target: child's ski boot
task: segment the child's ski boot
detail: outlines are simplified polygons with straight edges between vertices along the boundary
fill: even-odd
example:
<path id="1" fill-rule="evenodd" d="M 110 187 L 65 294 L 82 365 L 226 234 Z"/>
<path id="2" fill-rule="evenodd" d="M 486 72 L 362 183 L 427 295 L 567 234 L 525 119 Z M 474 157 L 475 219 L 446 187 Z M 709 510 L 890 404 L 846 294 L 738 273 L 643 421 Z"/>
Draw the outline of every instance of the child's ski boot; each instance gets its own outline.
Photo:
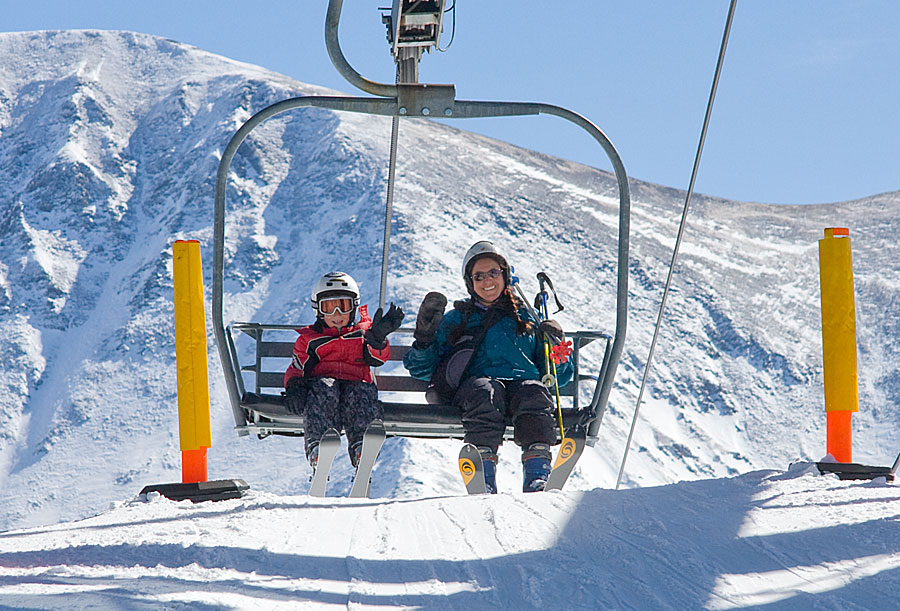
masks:
<path id="1" fill-rule="evenodd" d="M 356 442 L 349 447 L 349 453 L 351 464 L 356 470 L 358 467 L 363 447 L 363 441 L 361 440 Z"/>
<path id="2" fill-rule="evenodd" d="M 316 443 L 311 445 L 307 453 L 307 458 L 310 466 L 312 469 L 314 475 L 316 467 L 318 460 L 318 443 Z"/>

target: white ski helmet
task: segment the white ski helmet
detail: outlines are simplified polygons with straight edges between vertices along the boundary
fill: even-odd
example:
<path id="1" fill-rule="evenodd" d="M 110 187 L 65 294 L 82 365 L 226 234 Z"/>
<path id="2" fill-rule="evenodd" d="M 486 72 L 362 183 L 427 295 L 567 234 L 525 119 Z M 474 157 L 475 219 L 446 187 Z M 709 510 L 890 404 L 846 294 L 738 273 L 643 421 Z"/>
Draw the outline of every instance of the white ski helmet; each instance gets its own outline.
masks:
<path id="1" fill-rule="evenodd" d="M 489 256 L 498 261 L 500 267 L 504 274 L 504 281 L 508 286 L 510 279 L 510 268 L 507 258 L 489 241 L 483 240 L 476 243 L 470 247 L 463 258 L 462 267 L 462 275 L 467 288 L 471 294 L 474 290 L 471 278 L 471 268 L 475 261 L 483 256 Z"/>
<path id="2" fill-rule="evenodd" d="M 353 311 L 350 317 L 355 319 L 355 311 L 359 304 L 360 300 L 360 296 L 358 286 L 355 280 L 348 274 L 338 271 L 334 271 L 326 274 L 319 279 L 315 284 L 312 291 L 311 300 L 312 307 L 317 317 L 321 315 L 319 308 L 319 304 L 320 300 L 329 298 L 342 297 L 350 298 L 352 301 Z"/>

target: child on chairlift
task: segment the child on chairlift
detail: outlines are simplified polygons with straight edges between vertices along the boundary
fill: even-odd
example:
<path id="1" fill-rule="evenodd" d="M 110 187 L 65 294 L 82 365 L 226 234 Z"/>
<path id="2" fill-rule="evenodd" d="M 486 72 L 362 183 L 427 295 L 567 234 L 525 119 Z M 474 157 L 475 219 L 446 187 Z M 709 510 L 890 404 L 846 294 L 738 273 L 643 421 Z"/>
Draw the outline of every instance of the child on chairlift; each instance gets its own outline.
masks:
<path id="1" fill-rule="evenodd" d="M 392 303 L 385 314 L 380 307 L 371 320 L 364 315 L 356 322 L 360 299 L 358 285 L 350 275 L 336 271 L 325 274 L 313 286 L 311 301 L 317 319 L 313 324 L 299 328 L 291 363 L 285 374 L 285 404 L 288 410 L 304 417 L 305 451 L 310 465 L 316 469 L 319 442 L 328 428 L 346 431 L 350 460 L 354 467 L 358 465 L 365 429 L 373 420 L 383 418 L 383 408 L 377 397 L 377 391 L 370 367 L 378 367 L 388 361 L 390 350 L 386 337 L 400 326 L 405 313 Z"/>

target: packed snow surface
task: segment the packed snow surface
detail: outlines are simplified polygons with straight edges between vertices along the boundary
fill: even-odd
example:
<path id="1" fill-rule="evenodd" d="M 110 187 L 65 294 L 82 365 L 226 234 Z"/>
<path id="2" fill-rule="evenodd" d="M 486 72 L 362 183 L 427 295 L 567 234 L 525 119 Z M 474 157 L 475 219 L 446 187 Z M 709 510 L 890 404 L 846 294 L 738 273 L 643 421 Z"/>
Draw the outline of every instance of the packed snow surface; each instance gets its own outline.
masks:
<path id="1" fill-rule="evenodd" d="M 900 589 L 900 505 L 896 487 L 883 481 L 839 481 L 835 475 L 823 476 L 809 463 L 793 465 L 789 471 L 756 471 L 735 477 L 618 491 L 600 489 L 543 493 L 363 500 L 249 493 L 242 499 L 203 503 L 173 502 L 157 495 L 117 503 L 107 512 L 81 521 L 0 533 L 0 605 L 7 608 L 126 609 L 385 609 L 760 609 L 894 609 Z"/>

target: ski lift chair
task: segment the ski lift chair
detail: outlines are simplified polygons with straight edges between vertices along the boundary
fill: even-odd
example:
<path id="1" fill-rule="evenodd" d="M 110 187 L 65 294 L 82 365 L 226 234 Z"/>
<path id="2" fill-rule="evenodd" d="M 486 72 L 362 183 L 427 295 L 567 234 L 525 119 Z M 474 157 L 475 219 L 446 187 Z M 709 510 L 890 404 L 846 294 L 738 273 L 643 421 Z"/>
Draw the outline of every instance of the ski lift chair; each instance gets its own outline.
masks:
<path id="1" fill-rule="evenodd" d="M 235 369 L 229 373 L 239 387 L 239 417 L 235 428 L 241 435 L 254 434 L 262 438 L 273 434 L 303 436 L 303 418 L 287 411 L 281 393 L 285 370 L 290 362 L 296 334 L 294 330 L 300 326 L 234 322 L 227 329 L 227 343 Z M 425 399 L 427 382 L 410 377 L 402 366 L 403 355 L 411 348 L 413 328 L 402 328 L 390 335 L 390 360 L 375 376 L 380 398 L 384 406 L 384 422 L 387 435 L 413 437 L 450 438 L 463 439 L 464 433 L 458 410 L 454 406 L 428 404 Z M 583 411 L 578 405 L 579 384 L 589 381 L 599 386 L 601 377 L 580 373 L 579 356 L 581 348 L 597 339 L 606 339 L 604 362 L 608 362 L 612 338 L 607 334 L 589 331 L 579 331 L 566 336 L 573 341 L 573 362 L 575 369 L 573 381 L 560 389 L 560 395 L 567 398 L 567 404 L 562 410 L 565 429 L 578 423 Z M 251 356 L 243 366 L 238 363 L 236 339 L 249 341 Z M 513 433 L 512 424 L 508 422 L 505 438 L 512 439 Z M 250 384 L 245 384 L 244 375 L 250 376 Z M 595 387 L 595 401 L 600 396 Z M 590 404 L 586 411 L 592 411 Z"/>
<path id="2" fill-rule="evenodd" d="M 238 147 L 255 127 L 273 116 L 292 109 L 312 107 L 393 117 L 476 118 L 548 114 L 560 117 L 582 128 L 601 145 L 613 166 L 618 185 L 619 205 L 616 327 L 613 336 L 597 331 L 578 331 L 571 333 L 575 374 L 573 381 L 559 391 L 569 399 L 562 413 L 567 432 L 571 426 L 584 428 L 589 445 L 596 440 L 623 347 L 626 330 L 630 199 L 626 171 L 614 147 L 602 131 L 584 117 L 562 107 L 537 103 L 456 100 L 454 86 L 412 83 L 384 84 L 365 79 L 348 64 L 339 47 L 337 32 L 343 0 L 330 0 L 326 20 L 326 45 L 334 65 L 350 83 L 378 97 L 304 96 L 281 101 L 254 114 L 236 133 L 226 146 L 218 167 L 215 192 L 212 323 L 238 435 L 304 435 L 303 418 L 287 412 L 281 393 L 284 372 L 290 359 L 298 325 L 233 322 L 226 328 L 223 318 L 225 199 L 229 168 Z M 387 435 L 460 439 L 464 433 L 459 413 L 453 406 L 428 404 L 424 399 L 425 382 L 410 377 L 399 362 L 412 342 L 412 328 L 401 328 L 390 336 L 391 360 L 377 374 L 376 381 L 384 408 L 384 418 Z M 596 377 L 580 372 L 581 349 L 598 338 L 606 341 L 602 363 Z M 592 400 L 585 405 L 579 405 L 579 387 L 585 381 L 594 381 Z M 251 340 L 253 357 L 241 365 L 236 341 Z M 422 3 L 395 0 L 393 17 L 398 24 L 404 19 L 403 10 Z M 388 234 L 386 230 L 382 278 L 386 277 Z M 512 426 L 507 427 L 506 438 L 512 438 Z M 245 382 L 244 375 L 252 376 L 252 383 Z"/>

